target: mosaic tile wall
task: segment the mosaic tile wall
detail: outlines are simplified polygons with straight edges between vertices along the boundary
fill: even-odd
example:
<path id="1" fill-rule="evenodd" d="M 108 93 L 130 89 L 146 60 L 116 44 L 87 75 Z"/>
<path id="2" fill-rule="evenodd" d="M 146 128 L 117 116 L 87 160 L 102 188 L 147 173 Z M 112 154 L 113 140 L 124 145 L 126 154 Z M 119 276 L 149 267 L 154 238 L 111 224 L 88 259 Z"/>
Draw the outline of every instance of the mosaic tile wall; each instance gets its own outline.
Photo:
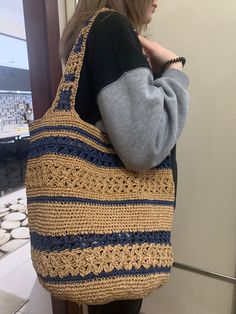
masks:
<path id="1" fill-rule="evenodd" d="M 23 117 L 24 112 L 25 104 L 29 103 L 32 109 L 32 98 L 31 94 L 27 94 L 7 93 L 1 93 L 0 91 L 0 117 L 3 123 L 3 125 L 10 124 L 19 124 L 24 123 L 24 115 Z"/>

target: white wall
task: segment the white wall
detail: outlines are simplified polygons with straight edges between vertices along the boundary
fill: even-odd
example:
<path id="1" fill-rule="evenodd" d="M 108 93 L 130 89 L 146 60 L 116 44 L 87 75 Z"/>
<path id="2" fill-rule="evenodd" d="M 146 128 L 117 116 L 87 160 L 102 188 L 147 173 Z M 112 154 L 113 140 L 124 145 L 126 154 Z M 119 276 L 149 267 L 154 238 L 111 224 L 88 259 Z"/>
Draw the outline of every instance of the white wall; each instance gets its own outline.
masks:
<path id="1" fill-rule="evenodd" d="M 236 125 L 235 121 L 236 115 L 235 101 L 236 97 L 235 81 L 236 65 L 235 61 L 236 51 L 235 31 L 236 27 L 236 4 L 234 0 L 229 0 L 226 5 L 219 1 L 208 0 L 208 1 L 181 0 L 177 1 L 159 1 L 159 6 L 153 22 L 147 32 L 151 37 L 179 55 L 188 58 L 185 71 L 190 77 L 190 87 L 191 101 L 189 118 L 182 137 L 177 146 L 178 164 L 179 169 L 177 206 L 175 217 L 173 239 L 176 261 L 235 277 L 236 253 L 235 241 L 236 237 L 236 213 L 235 209 L 236 171 L 236 151 L 235 144 Z M 196 314 L 206 313 L 225 314 L 235 313 L 233 307 L 235 295 L 232 284 L 187 272 L 182 270 L 174 269 L 172 278 L 168 285 L 147 300 L 144 307 L 145 313 L 152 314 L 156 313 L 167 314 L 187 313 Z"/>

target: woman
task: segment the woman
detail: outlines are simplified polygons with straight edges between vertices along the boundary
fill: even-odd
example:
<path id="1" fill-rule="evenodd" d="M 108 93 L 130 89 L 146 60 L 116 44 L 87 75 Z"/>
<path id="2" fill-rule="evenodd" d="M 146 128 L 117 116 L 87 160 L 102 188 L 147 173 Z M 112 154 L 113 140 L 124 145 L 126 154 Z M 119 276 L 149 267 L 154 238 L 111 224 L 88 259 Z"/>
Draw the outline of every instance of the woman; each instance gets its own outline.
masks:
<path id="1" fill-rule="evenodd" d="M 24 117 L 28 124 L 29 123 L 33 121 L 33 111 L 29 103 L 28 104 L 27 102 L 26 107 L 24 111 Z"/>
<path id="2" fill-rule="evenodd" d="M 152 16 L 157 7 L 157 0 L 80 0 L 75 12 L 65 29 L 61 42 L 61 55 L 65 63 L 68 58 L 80 30 L 87 19 L 100 8 L 105 7 L 115 10 L 103 12 L 98 15 L 89 33 L 83 67 L 80 79 L 80 87 L 77 92 L 75 109 L 83 120 L 96 126 L 107 133 L 117 153 L 127 169 L 138 172 L 153 168 L 159 164 L 171 153 L 174 166 L 174 177 L 176 181 L 175 145 L 181 134 L 185 124 L 189 103 L 189 95 L 187 90 L 189 82 L 187 75 L 182 72 L 184 61 L 179 59 L 177 55 L 155 42 L 146 39 L 139 35 L 143 28 L 152 21 Z M 122 300 L 103 305 L 89 306 L 89 313 L 111 314 L 115 313 L 124 314 L 140 314 L 142 300 Z"/>

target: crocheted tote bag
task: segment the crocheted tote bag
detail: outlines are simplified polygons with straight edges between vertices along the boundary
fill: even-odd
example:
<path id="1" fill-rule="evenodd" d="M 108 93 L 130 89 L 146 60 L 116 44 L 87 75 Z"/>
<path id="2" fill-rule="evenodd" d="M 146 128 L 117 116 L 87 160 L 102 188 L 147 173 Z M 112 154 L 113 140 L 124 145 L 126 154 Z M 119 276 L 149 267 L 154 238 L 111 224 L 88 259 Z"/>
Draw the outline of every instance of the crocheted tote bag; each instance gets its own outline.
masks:
<path id="1" fill-rule="evenodd" d="M 95 13 L 87 22 L 82 29 L 70 55 L 53 104 L 41 118 L 30 123 L 30 147 L 27 162 L 25 183 L 28 207 L 32 260 L 40 283 L 57 298 L 70 300 L 80 304 L 103 304 L 114 300 L 143 298 L 152 291 L 161 287 L 169 278 L 173 261 L 173 254 L 170 239 L 175 203 L 174 185 L 171 160 L 170 155 L 157 167 L 141 173 L 132 172 L 125 168 L 115 151 L 107 135 L 94 126 L 82 120 L 75 110 L 75 99 L 85 52 L 88 33 L 95 19 L 99 13 L 109 9 L 103 8 Z"/>

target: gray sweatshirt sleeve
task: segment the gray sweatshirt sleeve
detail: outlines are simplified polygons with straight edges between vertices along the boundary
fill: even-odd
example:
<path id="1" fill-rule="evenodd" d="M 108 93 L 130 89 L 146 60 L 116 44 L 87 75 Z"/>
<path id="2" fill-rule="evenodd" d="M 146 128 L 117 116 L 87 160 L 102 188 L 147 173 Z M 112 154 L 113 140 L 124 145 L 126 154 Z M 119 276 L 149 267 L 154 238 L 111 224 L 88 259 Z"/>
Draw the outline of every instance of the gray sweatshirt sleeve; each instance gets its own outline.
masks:
<path id="1" fill-rule="evenodd" d="M 179 138 L 184 127 L 188 110 L 190 98 L 187 90 L 189 83 L 189 79 L 187 75 L 180 70 L 174 69 L 167 69 L 160 78 L 154 80 L 152 72 L 149 68 L 137 68 L 123 74 L 119 79 L 103 88 L 97 96 L 97 100 L 101 114 L 102 120 L 97 123 L 97 126 L 106 131 L 118 155 L 127 169 L 137 172 L 141 172 L 152 168 L 158 165 L 167 157 Z"/>

